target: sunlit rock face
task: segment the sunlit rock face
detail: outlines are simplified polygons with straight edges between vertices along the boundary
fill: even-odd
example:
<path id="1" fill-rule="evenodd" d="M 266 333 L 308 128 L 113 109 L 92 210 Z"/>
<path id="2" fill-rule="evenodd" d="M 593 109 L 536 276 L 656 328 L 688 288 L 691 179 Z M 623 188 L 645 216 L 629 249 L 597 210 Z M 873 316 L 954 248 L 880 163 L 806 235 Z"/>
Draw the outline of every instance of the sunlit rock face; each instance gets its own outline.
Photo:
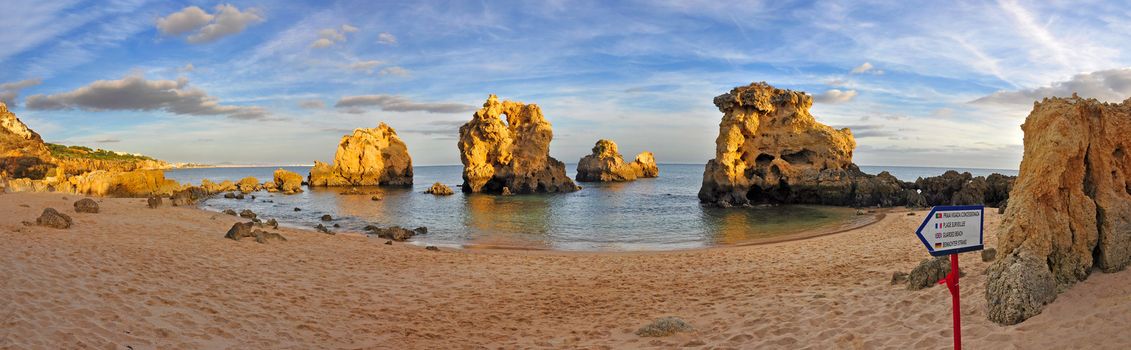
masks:
<path id="1" fill-rule="evenodd" d="M 792 203 L 867 206 L 878 205 L 901 205 L 906 202 L 910 185 L 902 182 L 889 175 L 874 176 L 862 173 L 852 161 L 855 141 L 849 129 L 835 129 L 816 121 L 809 111 L 813 98 L 803 92 L 775 88 L 763 82 L 735 88 L 728 93 L 715 97 L 714 103 L 723 114 L 716 143 L 716 157 L 707 163 L 699 198 L 705 204 L 724 206 L 770 203 Z"/>
<path id="2" fill-rule="evenodd" d="M 310 186 L 353 186 L 376 185 L 411 185 L 413 180 L 412 163 L 405 144 L 397 135 L 394 129 L 381 122 L 378 127 L 368 129 L 358 128 L 350 135 L 343 136 L 338 146 L 332 165 L 316 161 L 308 177 Z"/>
<path id="3" fill-rule="evenodd" d="M 479 192 L 496 194 L 511 193 L 517 194 L 571 192 L 580 188 L 565 174 L 565 164 L 549 156 L 549 146 L 553 136 L 551 125 L 545 118 L 537 105 L 511 101 L 500 102 L 495 95 L 491 95 L 481 109 L 475 112 L 472 119 L 459 128 L 460 137 L 458 145 L 464 167 L 462 191 L 467 192 Z M 505 122 L 500 118 L 506 116 Z"/>
<path id="4" fill-rule="evenodd" d="M 1019 174 L 1010 191 L 998 247 L 1001 257 L 989 268 L 986 291 L 988 318 L 999 323 L 1015 324 L 1035 315 L 1060 292 L 1087 277 L 1093 267 L 1109 272 L 1123 270 L 1131 260 L 1131 136 L 1131 99 L 1118 104 L 1102 103 L 1094 99 L 1084 99 L 1074 96 L 1070 98 L 1047 98 L 1037 103 L 1023 125 L 1024 137 L 1024 152 Z"/>
<path id="5" fill-rule="evenodd" d="M 12 113 L 8 109 L 4 103 L 0 101 L 0 178 L 24 178 L 41 179 L 49 174 L 54 167 L 55 160 L 51 155 L 40 135 L 30 129 Z"/>
<path id="6" fill-rule="evenodd" d="M 630 181 L 643 177 L 658 177 L 658 170 L 652 152 L 641 152 L 633 162 L 626 163 L 619 152 L 616 143 L 610 140 L 603 139 L 596 142 L 591 154 L 585 156 L 579 160 L 575 179 L 580 182 L 609 182 Z"/>

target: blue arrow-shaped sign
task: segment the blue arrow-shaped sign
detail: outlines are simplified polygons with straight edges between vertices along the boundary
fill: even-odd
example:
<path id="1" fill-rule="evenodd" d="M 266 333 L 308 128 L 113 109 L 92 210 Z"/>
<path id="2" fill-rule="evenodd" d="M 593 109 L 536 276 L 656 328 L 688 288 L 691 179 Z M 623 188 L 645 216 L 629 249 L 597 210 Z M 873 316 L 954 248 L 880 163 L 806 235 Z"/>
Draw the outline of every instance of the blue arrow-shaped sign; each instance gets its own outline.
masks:
<path id="1" fill-rule="evenodd" d="M 916 232 L 919 238 L 932 256 L 940 256 L 983 249 L 983 238 L 984 206 L 978 205 L 974 206 L 935 206 L 930 212 Z"/>

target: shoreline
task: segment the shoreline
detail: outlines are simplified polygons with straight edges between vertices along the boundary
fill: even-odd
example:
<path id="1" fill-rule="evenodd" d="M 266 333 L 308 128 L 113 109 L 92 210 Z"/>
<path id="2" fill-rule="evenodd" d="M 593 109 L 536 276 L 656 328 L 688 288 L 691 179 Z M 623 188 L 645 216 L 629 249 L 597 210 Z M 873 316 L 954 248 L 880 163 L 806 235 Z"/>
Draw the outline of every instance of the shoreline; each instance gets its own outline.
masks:
<path id="1" fill-rule="evenodd" d="M 143 198 L 99 198 L 100 214 L 77 214 L 69 206 L 83 196 L 46 193 L 0 194 L 0 229 L 0 298 L 6 300 L 0 348 L 313 348 L 450 348 L 473 347 L 538 348 L 709 348 L 940 348 L 950 346 L 950 296 L 945 288 L 935 287 L 913 292 L 889 282 L 893 271 L 907 272 L 928 256 L 912 232 L 927 211 L 917 210 L 915 216 L 889 214 L 869 225 L 834 234 L 777 243 L 671 251 L 631 252 L 584 252 L 447 249 L 432 251 L 410 244 L 392 244 L 351 234 L 330 235 L 282 227 L 279 231 L 288 241 L 263 244 L 225 239 L 224 233 L 238 218 L 191 207 L 146 208 Z M 963 254 L 963 341 L 973 348 L 1100 347 L 1131 343 L 1125 331 L 1131 322 L 1131 272 L 1098 273 L 1062 295 L 1040 314 L 1017 326 L 999 326 L 985 319 L 985 266 L 976 253 Z M 634 330 L 662 316 L 680 316 L 696 330 L 661 338 L 638 337 Z M 48 206 L 72 216 L 75 225 L 66 231 L 20 224 L 37 217 Z M 995 247 L 1001 215 L 987 211 L 986 247 Z"/>

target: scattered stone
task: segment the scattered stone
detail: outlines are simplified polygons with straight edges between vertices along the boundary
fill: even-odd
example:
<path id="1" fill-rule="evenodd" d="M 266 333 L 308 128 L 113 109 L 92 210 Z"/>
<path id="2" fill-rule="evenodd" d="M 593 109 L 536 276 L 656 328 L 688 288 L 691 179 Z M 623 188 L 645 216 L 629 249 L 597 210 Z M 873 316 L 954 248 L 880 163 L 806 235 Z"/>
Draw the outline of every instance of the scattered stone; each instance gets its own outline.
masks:
<path id="1" fill-rule="evenodd" d="M 915 216 L 915 213 L 913 212 L 909 212 L 908 211 L 907 216 Z"/>
<path id="2" fill-rule="evenodd" d="M 332 232 L 322 224 L 319 224 L 315 227 L 317 231 L 324 233 L 333 235 L 334 233 Z"/>
<path id="3" fill-rule="evenodd" d="M 170 198 L 172 206 L 187 206 L 195 204 L 197 200 L 205 198 L 208 194 L 204 188 L 192 186 L 194 187 L 189 187 L 182 190 L 175 191 Z"/>
<path id="4" fill-rule="evenodd" d="M 251 219 L 256 219 L 258 215 L 249 209 L 243 209 L 239 214 L 240 217 Z"/>
<path id="5" fill-rule="evenodd" d="M 253 231 L 254 224 L 249 222 L 250 223 L 235 223 L 226 234 L 225 237 L 226 238 L 238 241 L 243 238 L 248 237 L 253 237 L 257 243 L 263 244 L 270 240 L 286 241 L 285 237 L 275 232 L 269 232 L 257 229 Z"/>
<path id="6" fill-rule="evenodd" d="M 160 197 L 149 197 L 147 200 L 147 206 L 150 208 L 157 208 L 161 206 L 162 204 L 162 198 Z"/>
<path id="7" fill-rule="evenodd" d="M 59 212 L 52 208 L 45 208 L 40 217 L 37 218 L 36 223 L 37 225 L 59 229 L 68 229 L 73 223 L 72 219 L 68 216 Z"/>
<path id="8" fill-rule="evenodd" d="M 237 216 L 237 212 L 232 209 L 226 209 L 222 211 L 224 212 L 222 213 L 233 216 Z"/>
<path id="9" fill-rule="evenodd" d="M 428 229 L 429 228 L 421 226 L 423 227 L 418 227 L 412 230 L 414 232 L 419 235 L 427 234 L 428 233 Z"/>
<path id="10" fill-rule="evenodd" d="M 438 247 L 429 245 L 428 247 L 427 245 L 425 249 L 431 251 L 439 251 L 440 249 Z"/>
<path id="11" fill-rule="evenodd" d="M 388 245 L 393 245 L 393 241 L 392 240 L 388 240 L 383 244 Z"/>
<path id="12" fill-rule="evenodd" d="M 230 193 L 225 193 L 223 196 L 223 198 L 228 199 L 234 199 L 236 198 L 236 194 L 229 192 Z"/>
<path id="13" fill-rule="evenodd" d="M 235 199 L 242 200 L 246 198 L 244 194 L 240 193 L 241 194 L 236 194 Z"/>
<path id="14" fill-rule="evenodd" d="M 676 317 L 669 316 L 657 319 L 636 331 L 635 334 L 642 337 L 664 337 L 669 336 L 678 332 L 686 332 L 693 331 L 694 328 L 681 319 Z"/>
<path id="15" fill-rule="evenodd" d="M 295 207 L 293 211 L 298 212 L 302 210 L 301 208 Z"/>
<path id="16" fill-rule="evenodd" d="M 278 225 L 279 227 L 277 220 L 273 218 L 270 218 L 266 223 L 266 225 L 273 228 L 274 229 L 278 229 Z"/>
<path id="17" fill-rule="evenodd" d="M 98 203 L 89 198 L 85 198 L 74 202 L 73 206 L 75 211 L 79 213 L 99 213 L 99 208 Z"/>
<path id="18" fill-rule="evenodd" d="M 375 195 L 371 197 L 372 202 L 373 201 L 379 201 L 383 199 L 380 195 Z"/>
<path id="19" fill-rule="evenodd" d="M 331 215 L 327 214 L 321 216 L 321 221 L 332 221 L 333 219 Z"/>
<path id="20" fill-rule="evenodd" d="M 985 249 L 981 251 L 981 257 L 983 262 L 992 262 L 996 257 L 997 253 L 996 249 L 992 248 L 985 248 Z"/>
<path id="21" fill-rule="evenodd" d="M 937 284 L 939 280 L 943 280 L 950 271 L 950 264 L 949 257 L 945 256 L 941 256 L 928 259 L 924 259 L 918 266 L 913 269 L 907 277 L 908 281 L 908 290 L 919 290 L 931 287 Z"/>
<path id="22" fill-rule="evenodd" d="M 372 234 L 374 234 L 381 238 L 389 239 L 395 241 L 402 242 L 411 238 L 417 234 L 415 231 L 410 230 L 397 226 L 393 226 L 388 228 L 381 228 L 375 227 L 368 231 Z"/>
<path id="23" fill-rule="evenodd" d="M 334 228 L 339 228 L 341 227 L 340 224 L 336 223 L 334 224 L 333 225 Z"/>

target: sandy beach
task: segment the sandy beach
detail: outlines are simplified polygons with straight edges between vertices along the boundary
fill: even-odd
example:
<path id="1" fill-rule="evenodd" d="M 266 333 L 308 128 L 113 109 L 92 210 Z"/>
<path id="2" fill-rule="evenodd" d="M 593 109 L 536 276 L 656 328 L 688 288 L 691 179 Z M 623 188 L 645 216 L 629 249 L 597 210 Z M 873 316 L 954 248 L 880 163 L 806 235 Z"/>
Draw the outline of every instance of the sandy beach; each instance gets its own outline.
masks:
<path id="1" fill-rule="evenodd" d="M 479 249 L 428 251 L 422 247 L 345 234 L 331 236 L 311 231 L 280 229 L 288 241 L 263 244 L 222 238 L 237 218 L 192 208 L 147 208 L 143 199 L 100 199 L 101 214 L 75 214 L 70 205 L 82 196 L 55 194 L 0 194 L 0 321 L 0 349 L 323 348 L 327 349 L 548 348 L 649 348 L 934 349 L 951 347 L 950 295 L 942 286 L 913 292 L 889 283 L 893 271 L 910 271 L 926 254 L 913 232 L 926 213 L 894 209 L 876 224 L 832 235 L 782 243 L 669 252 L 581 253 Z M 1131 343 L 1131 273 L 1096 274 L 1060 296 L 1043 313 L 1015 326 L 999 326 L 985 320 L 984 264 L 976 252 L 960 257 L 967 276 L 962 280 L 964 345 L 972 349 L 1127 348 Z M 669 315 L 683 318 L 697 330 L 662 338 L 641 338 L 633 332 L 654 319 Z M 68 231 L 27 225 L 47 206 L 71 215 L 76 224 Z M 987 244 L 994 247 L 1000 215 L 987 209 Z"/>

